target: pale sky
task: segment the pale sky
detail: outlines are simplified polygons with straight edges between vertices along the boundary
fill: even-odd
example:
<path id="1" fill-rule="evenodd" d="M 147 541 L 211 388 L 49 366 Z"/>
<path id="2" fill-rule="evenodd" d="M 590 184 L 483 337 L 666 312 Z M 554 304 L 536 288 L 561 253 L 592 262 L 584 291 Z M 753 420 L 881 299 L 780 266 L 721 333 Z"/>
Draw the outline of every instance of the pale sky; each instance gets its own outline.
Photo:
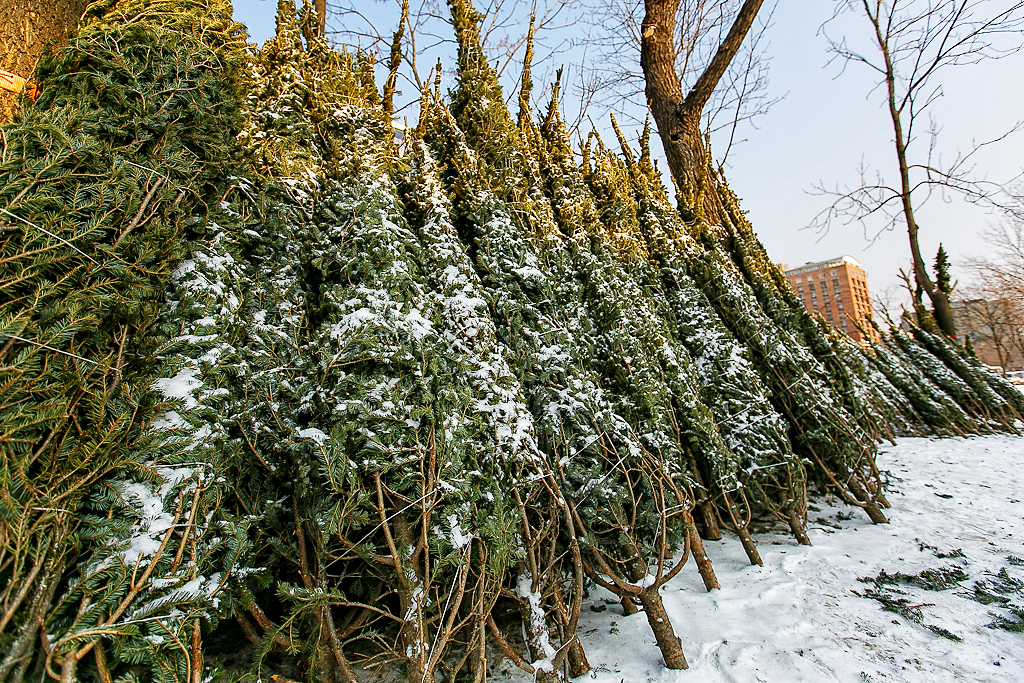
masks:
<path id="1" fill-rule="evenodd" d="M 859 164 L 882 171 L 889 183 L 896 180 L 891 124 L 880 91 L 870 92 L 873 82 L 866 68 L 851 65 L 840 77 L 840 64 L 827 65 L 830 57 L 819 28 L 832 14 L 834 3 L 827 0 L 780 0 L 769 33 L 771 96 L 786 96 L 743 134 L 747 141 L 733 149 L 725 173 L 773 260 L 793 266 L 849 254 L 865 265 L 872 295 L 898 284 L 898 270 L 909 266 L 909 244 L 903 228 L 884 233 L 872 243 L 864 236 L 875 237 L 878 225 L 835 225 L 826 236 L 804 229 L 832 200 L 810 194 L 816 182 L 831 186 L 857 183 Z M 947 160 L 981 142 L 1000 136 L 1024 117 L 1024 89 L 1020 88 L 1024 52 L 1005 59 L 952 69 L 942 77 L 944 96 L 932 109 L 941 129 L 937 151 Z M 980 254 L 984 247 L 976 233 L 1000 217 L 954 196 L 947 201 L 936 195 L 919 212 L 921 250 L 930 264 L 941 240 L 953 260 L 955 278 L 968 279 L 958 267 L 966 257 Z M 976 155 L 976 177 L 1002 182 L 1024 172 L 1024 131 Z M 273 33 L 276 0 L 233 0 L 236 19 L 246 24 L 252 39 L 261 42 Z M 864 36 L 869 27 L 861 17 L 848 16 L 828 26 L 829 35 Z M 365 0 L 368 15 L 385 11 L 377 1 Z"/>

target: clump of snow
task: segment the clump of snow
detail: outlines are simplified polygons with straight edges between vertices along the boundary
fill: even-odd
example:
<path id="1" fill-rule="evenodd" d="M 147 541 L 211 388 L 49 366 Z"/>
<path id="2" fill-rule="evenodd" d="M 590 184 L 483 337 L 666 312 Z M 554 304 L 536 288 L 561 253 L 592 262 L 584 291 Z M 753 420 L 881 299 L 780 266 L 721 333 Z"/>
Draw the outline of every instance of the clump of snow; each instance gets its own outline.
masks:
<path id="1" fill-rule="evenodd" d="M 329 439 L 328 435 L 319 429 L 315 428 L 306 428 L 298 431 L 298 436 L 302 438 L 310 439 L 319 446 Z"/>
<path id="2" fill-rule="evenodd" d="M 154 381 L 152 385 L 153 389 L 160 392 L 163 396 L 169 399 L 180 399 L 184 401 L 186 408 L 191 409 L 198 407 L 198 402 L 193 395 L 194 391 L 202 386 L 202 382 L 197 376 L 198 372 L 196 368 L 188 366 L 181 369 L 173 378 L 160 378 Z"/>
<path id="3" fill-rule="evenodd" d="M 461 549 L 473 540 L 473 534 L 465 532 L 460 525 L 458 516 L 454 514 L 448 516 L 448 520 L 451 530 L 450 540 L 453 547 Z"/>

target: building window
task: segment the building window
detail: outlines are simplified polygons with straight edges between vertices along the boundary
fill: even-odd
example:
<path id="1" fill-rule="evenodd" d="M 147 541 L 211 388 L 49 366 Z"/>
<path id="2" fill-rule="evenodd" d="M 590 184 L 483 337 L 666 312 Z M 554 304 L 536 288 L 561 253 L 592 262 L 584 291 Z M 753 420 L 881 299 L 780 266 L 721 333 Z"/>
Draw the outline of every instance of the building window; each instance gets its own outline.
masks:
<path id="1" fill-rule="evenodd" d="M 801 283 L 803 281 L 801 277 L 799 277 L 795 279 L 797 283 Z"/>
<path id="2" fill-rule="evenodd" d="M 831 270 L 830 273 L 831 276 L 835 276 L 837 275 L 837 271 L 835 270 Z"/>
<path id="3" fill-rule="evenodd" d="M 813 292 L 815 290 L 815 286 L 813 282 L 810 282 L 808 285 L 809 289 Z"/>
<path id="4" fill-rule="evenodd" d="M 811 291 L 810 293 L 812 298 L 816 298 L 816 296 L 817 296 L 815 291 Z"/>
<path id="5" fill-rule="evenodd" d="M 830 304 L 826 304 L 825 306 L 825 310 L 829 312 L 831 312 L 831 308 Z"/>
<path id="6" fill-rule="evenodd" d="M 842 301 L 838 302 L 837 306 L 839 310 L 843 310 L 844 307 Z"/>
<path id="7" fill-rule="evenodd" d="M 804 287 L 802 286 L 798 286 L 797 288 L 798 292 L 804 293 Z"/>

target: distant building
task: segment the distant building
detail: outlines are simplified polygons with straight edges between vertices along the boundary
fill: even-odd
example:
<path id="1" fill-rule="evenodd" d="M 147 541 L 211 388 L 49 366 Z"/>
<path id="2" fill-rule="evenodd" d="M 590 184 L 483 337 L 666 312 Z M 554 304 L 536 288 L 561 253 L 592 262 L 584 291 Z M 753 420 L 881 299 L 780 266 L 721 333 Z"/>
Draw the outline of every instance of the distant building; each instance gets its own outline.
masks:
<path id="1" fill-rule="evenodd" d="M 874 317 L 866 277 L 866 273 L 860 263 L 850 255 L 835 259 L 789 268 L 780 264 L 790 285 L 804 303 L 805 307 L 813 314 L 819 314 L 856 341 L 861 341 L 863 336 L 854 321 L 858 321 L 874 339 L 878 335 L 867 321 Z"/>

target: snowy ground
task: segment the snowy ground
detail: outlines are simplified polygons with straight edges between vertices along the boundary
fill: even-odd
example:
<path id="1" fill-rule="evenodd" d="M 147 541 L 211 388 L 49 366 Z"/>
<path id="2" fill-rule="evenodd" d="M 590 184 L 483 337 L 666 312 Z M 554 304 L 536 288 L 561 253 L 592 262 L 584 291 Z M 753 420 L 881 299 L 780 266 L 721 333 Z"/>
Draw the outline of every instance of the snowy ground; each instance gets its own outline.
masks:
<path id="1" fill-rule="evenodd" d="M 991 589 L 997 572 L 1024 581 L 1024 456 L 1024 437 L 993 436 L 964 439 L 904 439 L 881 453 L 878 464 L 892 474 L 890 525 L 872 525 L 865 515 L 853 509 L 820 505 L 809 513 L 813 547 L 801 547 L 783 534 L 764 533 L 756 537 L 765 566 L 751 567 L 736 539 L 706 543 L 723 590 L 705 594 L 696 568 L 688 568 L 664 589 L 664 599 L 691 666 L 688 671 L 666 671 L 643 612 L 625 618 L 610 594 L 594 594 L 585 606 L 580 631 L 594 671 L 577 682 L 610 683 L 648 681 L 680 683 L 824 681 L 1024 681 L 1024 635 L 986 626 L 1009 611 L 972 600 L 978 580 Z M 880 601 L 856 595 L 876 587 L 857 578 L 878 576 L 879 572 L 912 574 L 941 567 L 958 568 L 970 577 L 943 591 L 925 590 L 904 583 L 889 586 L 886 594 L 919 607 L 922 624 L 882 608 Z M 1018 605 L 1024 604 L 1024 583 L 1009 590 L 1003 581 L 1003 591 Z M 930 625 L 963 639 L 959 643 L 927 629 Z"/>

